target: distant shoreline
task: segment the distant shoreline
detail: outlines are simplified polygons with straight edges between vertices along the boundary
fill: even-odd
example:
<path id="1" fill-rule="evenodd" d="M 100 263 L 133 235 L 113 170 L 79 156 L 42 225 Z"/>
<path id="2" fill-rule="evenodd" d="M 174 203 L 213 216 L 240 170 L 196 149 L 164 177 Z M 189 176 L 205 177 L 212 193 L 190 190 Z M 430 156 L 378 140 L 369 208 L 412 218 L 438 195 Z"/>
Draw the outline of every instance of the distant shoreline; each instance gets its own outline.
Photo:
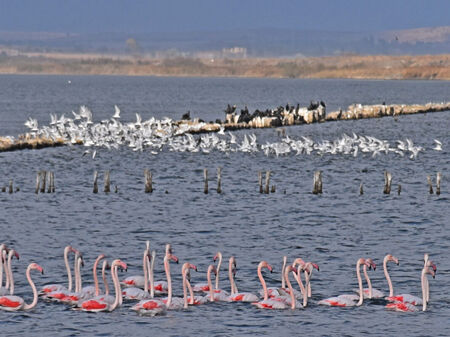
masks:
<path id="1" fill-rule="evenodd" d="M 141 56 L 105 55 L 97 54 L 37 53 L 22 53 L 15 55 L 10 55 L 0 50 L 0 74 L 91 75 L 155 76 L 180 77 L 220 77 L 265 78 L 306 78 L 397 80 L 450 80 L 450 54 L 437 55 L 399 56 L 374 55 L 368 56 L 349 55 L 345 56 L 296 58 L 251 58 L 229 59 L 171 58 L 160 59 Z"/>

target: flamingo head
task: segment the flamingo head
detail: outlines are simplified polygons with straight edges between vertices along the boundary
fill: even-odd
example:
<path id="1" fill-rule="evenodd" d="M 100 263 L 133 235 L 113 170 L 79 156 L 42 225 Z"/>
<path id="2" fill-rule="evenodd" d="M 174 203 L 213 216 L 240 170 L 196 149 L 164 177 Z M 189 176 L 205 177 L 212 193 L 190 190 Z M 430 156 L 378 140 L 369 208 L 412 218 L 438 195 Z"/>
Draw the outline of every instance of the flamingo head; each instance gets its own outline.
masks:
<path id="1" fill-rule="evenodd" d="M 230 267 L 233 274 L 235 276 L 237 272 L 237 264 L 235 259 L 233 255 L 231 258 L 230 256 Z"/>
<path id="2" fill-rule="evenodd" d="M 426 273 L 430 274 L 431 276 L 432 274 L 433 279 L 435 278 L 435 274 L 436 274 L 434 269 L 430 266 L 431 267 L 426 268 Z"/>
<path id="3" fill-rule="evenodd" d="M 376 269 L 376 265 L 371 258 L 369 258 L 365 260 L 365 265 L 369 267 L 369 269 L 377 270 Z"/>
<path id="4" fill-rule="evenodd" d="M 192 264 L 189 264 L 189 269 L 192 269 L 196 271 L 197 273 L 198 269 L 197 271 L 197 266 Z"/>
<path id="5" fill-rule="evenodd" d="M 426 266 L 432 269 L 435 274 L 437 270 L 437 269 L 436 265 L 430 260 L 428 260 Z"/>
<path id="6" fill-rule="evenodd" d="M 313 268 L 314 268 L 318 271 L 320 271 L 319 265 L 315 263 L 310 262 Z"/>
<path id="7" fill-rule="evenodd" d="M 178 257 L 172 254 L 170 254 L 169 257 L 169 259 L 177 263 L 178 265 L 179 261 Z"/>
<path id="8" fill-rule="evenodd" d="M 111 265 L 111 268 L 118 267 L 125 271 L 127 271 L 127 264 L 119 259 L 117 259 L 113 261 Z"/>
<path id="9" fill-rule="evenodd" d="M 273 267 L 266 261 L 262 261 L 260 262 L 258 267 L 262 269 L 263 268 L 267 268 L 272 274 L 273 270 Z"/>
<path id="10" fill-rule="evenodd" d="M 288 274 L 290 273 L 288 272 L 293 272 L 294 274 L 298 274 L 298 272 L 296 268 L 291 265 L 287 265 L 285 271 L 286 276 Z"/>
<path id="11" fill-rule="evenodd" d="M 392 261 L 396 263 L 398 266 L 399 264 L 399 259 L 396 257 L 390 254 L 388 254 L 388 256 L 387 254 L 385 258 L 387 262 L 388 261 Z"/>
<path id="12" fill-rule="evenodd" d="M 302 267 L 305 263 L 305 261 L 301 258 L 297 258 L 293 261 L 292 266 L 295 267 L 297 265 L 302 265 Z"/>
<path id="13" fill-rule="evenodd" d="M 13 250 L 12 249 L 13 255 L 13 256 L 17 258 L 18 261 L 20 258 L 20 257 L 17 251 Z"/>
<path id="14" fill-rule="evenodd" d="M 105 254 L 101 254 L 97 257 L 98 261 L 99 261 L 107 257 L 106 256 Z"/>
<path id="15" fill-rule="evenodd" d="M 222 258 L 222 254 L 219 250 L 219 252 L 217 252 L 213 259 L 214 263 L 217 259 L 221 260 Z"/>
<path id="16" fill-rule="evenodd" d="M 39 271 L 40 272 L 42 273 L 40 274 L 44 274 L 44 271 L 42 267 L 36 263 L 32 263 L 30 266 L 30 269 L 34 269 Z"/>
<path id="17" fill-rule="evenodd" d="M 81 256 L 82 255 L 81 252 L 69 245 L 68 247 L 67 245 L 66 249 L 69 251 L 67 252 L 74 252 L 72 253 L 77 254 Z"/>
<path id="18" fill-rule="evenodd" d="M 217 275 L 217 270 L 215 266 L 216 265 L 209 265 L 208 270 L 209 273 L 212 273 L 213 272 L 216 277 Z"/>

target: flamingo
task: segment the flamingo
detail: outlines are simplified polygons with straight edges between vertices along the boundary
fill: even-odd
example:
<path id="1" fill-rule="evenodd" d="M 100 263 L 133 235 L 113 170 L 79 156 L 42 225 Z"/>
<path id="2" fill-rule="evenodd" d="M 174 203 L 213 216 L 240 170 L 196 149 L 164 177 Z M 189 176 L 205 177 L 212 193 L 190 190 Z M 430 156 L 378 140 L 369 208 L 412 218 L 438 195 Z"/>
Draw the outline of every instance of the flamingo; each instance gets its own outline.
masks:
<path id="1" fill-rule="evenodd" d="M 133 275 L 135 276 L 130 276 L 121 281 L 121 285 L 124 287 L 144 288 L 145 286 L 145 277 L 142 275 Z M 145 274 L 145 269 L 144 265 L 146 264 L 147 255 L 148 257 L 150 249 L 149 241 L 147 241 L 146 244 L 146 248 L 143 255 L 144 255 L 143 260 L 144 260 L 143 264 L 144 276 Z"/>
<path id="2" fill-rule="evenodd" d="M 434 279 L 435 273 L 434 269 L 430 266 L 426 266 L 422 269 L 421 276 L 422 299 L 421 301 L 422 307 L 422 311 L 426 311 L 427 305 L 427 298 L 429 291 L 428 284 L 425 280 L 427 279 L 425 274 L 430 274 Z M 414 303 L 403 301 L 405 302 L 400 302 L 388 303 L 386 306 L 387 309 L 396 311 L 407 312 L 413 312 L 418 311 Z M 412 297 L 412 295 L 408 295 Z M 405 297 L 405 295 L 402 296 Z"/>
<path id="3" fill-rule="evenodd" d="M 5 250 L 7 251 L 8 249 L 6 245 L 4 244 L 0 244 L 0 295 L 4 295 L 4 291 L 6 295 L 6 291 L 3 287 L 3 274 L 4 262 L 3 251 Z M 6 274 L 6 269 L 5 272 Z M 7 279 L 7 276 L 6 277 Z"/>
<path id="4" fill-rule="evenodd" d="M 91 312 L 112 311 L 116 309 L 122 302 L 122 296 L 121 287 L 118 276 L 118 269 L 119 267 L 127 271 L 127 266 L 124 262 L 119 259 L 117 259 L 112 262 L 111 267 L 111 276 L 113 280 L 115 291 L 115 299 L 113 303 L 110 303 L 109 301 L 93 299 L 85 301 L 81 304 L 81 310 Z"/>
<path id="5" fill-rule="evenodd" d="M 19 255 L 14 249 L 10 249 L 8 253 L 7 261 L 5 258 L 5 267 L 6 275 L 8 278 L 5 287 L 6 290 L 9 287 L 10 296 L 14 294 L 14 281 L 13 274 L 11 266 L 12 258 L 15 257 L 19 260 L 20 259 Z M 6 254 L 6 252 L 4 249 L 4 254 Z"/>
<path id="6" fill-rule="evenodd" d="M 69 245 L 65 247 L 64 252 L 64 260 L 67 272 L 68 280 L 68 286 L 66 289 L 63 285 L 57 284 L 52 284 L 46 285 L 42 288 L 41 289 L 39 293 L 40 295 L 44 295 L 57 291 L 62 291 L 71 292 L 72 290 L 72 276 L 70 266 L 69 267 L 68 255 L 70 252 L 77 253 L 78 251 Z"/>
<path id="7" fill-rule="evenodd" d="M 150 291 L 152 291 L 156 294 L 167 294 L 168 292 L 168 283 L 165 281 L 162 281 L 158 282 L 154 282 L 154 286 L 151 288 L 154 289 Z M 165 250 L 165 257 L 168 257 L 168 260 L 170 260 L 172 255 L 172 250 L 170 244 L 167 244 Z M 154 264 L 152 264 L 151 272 L 153 276 L 153 270 Z"/>
<path id="8" fill-rule="evenodd" d="M 306 291 L 307 296 L 311 298 L 312 294 L 310 280 L 312 276 L 313 269 L 320 271 L 319 267 L 316 263 L 310 262 L 306 262 L 300 258 L 296 258 L 292 264 L 294 269 L 297 265 L 302 266 L 301 270 L 305 275 L 305 279 L 307 275 L 309 280 L 307 288 L 304 286 L 301 277 L 301 273 L 293 273 L 294 277 L 296 280 L 300 288 L 300 292 L 294 289 L 294 294 L 297 299 L 301 299 Z M 287 293 L 288 289 L 283 289 L 282 292 Z"/>
<path id="9" fill-rule="evenodd" d="M 39 270 L 43 275 L 43 271 L 42 267 L 35 263 L 31 263 L 27 268 L 26 272 L 26 276 L 29 283 L 32 289 L 33 293 L 33 300 L 31 304 L 26 304 L 22 297 L 14 296 L 0 296 L 0 309 L 7 311 L 15 311 L 24 310 L 24 311 L 33 309 L 37 305 L 38 299 L 38 293 L 35 285 L 32 279 L 30 274 L 32 270 Z"/>
<path id="10" fill-rule="evenodd" d="M 197 267 L 194 265 L 187 262 L 182 265 L 183 284 L 184 306 L 185 310 L 189 305 L 198 305 L 207 303 L 207 298 L 204 296 L 194 296 L 194 292 L 192 287 L 190 284 L 190 269 L 197 271 Z M 189 297 L 187 296 L 187 292 L 189 289 Z"/>
<path id="11" fill-rule="evenodd" d="M 163 314 L 167 310 L 173 310 L 180 309 L 184 307 L 184 299 L 176 298 L 172 298 L 172 288 L 170 270 L 170 260 L 172 260 L 178 264 L 178 258 L 172 254 L 172 250 L 170 244 L 166 244 L 166 254 L 164 258 L 164 265 L 167 281 L 167 288 L 168 294 L 167 298 L 163 299 L 158 299 L 142 300 L 133 306 L 131 309 L 139 313 L 140 314 L 153 316 Z"/>
<path id="12" fill-rule="evenodd" d="M 413 295 L 407 294 L 400 294 L 398 295 L 390 296 L 385 299 L 389 301 L 396 303 L 408 303 L 414 306 L 417 305 L 423 305 L 423 299 L 419 297 Z M 434 275 L 436 271 L 436 267 L 434 263 L 428 258 L 428 254 L 425 254 L 424 259 L 424 265 L 423 269 L 431 269 L 433 272 Z M 429 297 L 429 287 L 427 278 L 425 277 L 423 280 L 425 290 L 426 290 L 425 294 L 425 298 L 428 303 Z"/>
<path id="13" fill-rule="evenodd" d="M 361 306 L 363 302 L 363 289 L 361 276 L 360 271 L 360 266 L 366 264 L 364 265 L 370 266 L 370 263 L 363 258 L 359 258 L 356 264 L 356 271 L 359 288 L 359 296 L 355 295 L 346 294 L 337 296 L 338 297 L 333 297 L 319 301 L 318 304 L 323 305 L 343 307 L 357 306 Z"/>
<path id="14" fill-rule="evenodd" d="M 267 289 L 269 297 L 285 296 L 286 295 L 285 286 L 284 269 L 285 270 L 287 262 L 287 256 L 283 256 L 282 272 L 280 273 L 282 274 L 281 281 L 282 283 L 281 288 L 277 287 L 267 287 Z M 261 296 L 264 296 L 263 290 L 261 290 L 260 293 Z"/>
<path id="15" fill-rule="evenodd" d="M 148 267 L 149 261 L 151 258 L 149 249 L 149 245 L 146 250 L 144 252 L 143 260 L 144 282 L 144 290 L 140 288 L 136 287 L 130 287 L 123 289 L 122 294 L 124 298 L 124 299 L 131 300 L 140 300 L 148 298 L 150 298 L 150 295 L 148 291 L 149 285 L 149 274 Z"/>
<path id="16" fill-rule="evenodd" d="M 261 272 L 262 268 L 268 268 L 272 273 L 272 267 L 265 261 L 261 261 L 258 266 L 257 273 L 263 288 L 264 294 L 264 299 L 260 301 L 251 303 L 259 308 L 264 309 L 289 309 L 287 308 L 295 309 L 298 304 L 295 298 L 294 294 L 293 289 L 289 280 L 289 272 L 296 270 L 290 265 L 286 266 L 284 273 L 285 283 L 290 291 L 290 301 L 287 301 L 278 297 L 273 298 L 269 298 L 267 287 L 264 279 Z"/>
<path id="17" fill-rule="evenodd" d="M 234 280 L 234 278 L 236 271 L 236 262 L 234 256 L 232 256 L 229 260 L 229 276 L 231 287 L 231 293 L 230 298 L 232 302 L 256 302 L 259 300 L 258 296 L 252 293 L 246 292 L 238 292 L 238 289 Z"/>
<path id="18" fill-rule="evenodd" d="M 202 292 L 207 293 L 210 291 L 208 283 L 207 282 L 205 283 L 198 283 L 193 286 L 193 291 L 196 292 Z M 218 264 L 216 268 L 218 272 L 219 272 L 222 262 L 222 253 L 219 251 L 213 258 L 214 263 L 218 258 Z M 216 277 L 215 289 L 217 290 L 219 285 L 219 276 Z"/>
<path id="19" fill-rule="evenodd" d="M 384 294 L 380 291 L 372 288 L 372 284 L 368 274 L 367 271 L 367 266 L 365 263 L 363 266 L 363 273 L 368 286 L 368 288 L 363 288 L 363 295 L 365 299 L 379 298 L 383 298 Z M 371 269 L 376 270 L 376 265 L 373 261 L 373 260 L 369 258 L 365 260 L 370 264 L 369 270 Z M 354 289 L 352 290 L 358 294 L 359 294 L 359 290 L 358 289 Z"/>
<path id="20" fill-rule="evenodd" d="M 217 269 L 214 265 L 210 264 L 207 270 L 207 278 L 209 290 L 209 301 L 214 302 L 231 302 L 231 300 L 229 296 L 226 292 L 219 289 L 219 290 L 214 289 L 212 283 L 211 278 L 211 274 L 213 271 L 215 275 L 217 278 Z"/>

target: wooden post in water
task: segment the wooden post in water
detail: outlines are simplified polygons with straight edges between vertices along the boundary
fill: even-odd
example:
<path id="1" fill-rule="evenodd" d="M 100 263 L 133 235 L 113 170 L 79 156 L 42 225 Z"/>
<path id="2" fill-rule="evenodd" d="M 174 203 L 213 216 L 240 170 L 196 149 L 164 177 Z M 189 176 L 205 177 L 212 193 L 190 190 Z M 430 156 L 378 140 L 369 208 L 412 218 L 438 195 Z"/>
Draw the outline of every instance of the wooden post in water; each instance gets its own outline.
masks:
<path id="1" fill-rule="evenodd" d="M 429 193 L 432 194 L 433 194 L 433 190 L 432 181 L 430 175 L 427 176 L 427 181 L 429 188 Z"/>
<path id="2" fill-rule="evenodd" d="M 359 194 L 362 195 L 364 194 L 363 188 L 363 184 L 361 181 L 359 189 Z"/>
<path id="3" fill-rule="evenodd" d="M 271 193 L 275 193 L 276 191 L 276 186 L 274 185 L 272 185 L 271 189 Z"/>
<path id="4" fill-rule="evenodd" d="M 104 183 L 104 191 L 105 193 L 109 193 L 110 191 L 110 172 L 108 169 L 106 172 L 105 170 Z"/>
<path id="5" fill-rule="evenodd" d="M 37 194 L 39 193 L 40 183 L 41 172 L 39 171 L 38 170 L 36 177 L 36 182 L 35 193 Z"/>
<path id="6" fill-rule="evenodd" d="M 51 192 L 54 193 L 55 193 L 55 176 L 53 171 L 51 172 L 52 180 L 52 187 Z"/>
<path id="7" fill-rule="evenodd" d="M 42 184 L 41 183 L 40 193 L 45 193 L 46 183 L 47 172 L 44 170 L 45 171 L 41 171 L 41 182 Z"/>
<path id="8" fill-rule="evenodd" d="M 398 184 L 398 195 L 402 194 L 401 193 L 401 188 L 402 190 L 401 184 Z"/>
<path id="9" fill-rule="evenodd" d="M 270 177 L 271 172 L 269 169 L 267 172 L 266 170 L 265 185 L 265 189 L 264 193 L 267 194 L 269 194 Z"/>
<path id="10" fill-rule="evenodd" d="M 207 194 L 208 194 L 208 171 L 205 167 L 204 172 L 204 193 Z"/>
<path id="11" fill-rule="evenodd" d="M 47 175 L 48 177 L 48 182 L 47 193 L 51 193 L 52 187 L 52 173 L 50 170 Z"/>
<path id="12" fill-rule="evenodd" d="M 313 194 L 322 194 L 322 171 L 316 171 L 314 172 L 313 189 Z"/>
<path id="13" fill-rule="evenodd" d="M 441 172 L 439 172 L 437 173 L 436 182 L 436 194 L 439 195 L 440 195 L 440 191 L 441 175 L 442 177 Z"/>
<path id="14" fill-rule="evenodd" d="M 9 187 L 8 191 L 11 195 L 13 192 L 13 180 L 10 180 L 9 183 Z"/>
<path id="15" fill-rule="evenodd" d="M 260 193 L 263 193 L 262 177 L 262 171 L 258 171 L 258 179 L 259 189 Z"/>
<path id="16" fill-rule="evenodd" d="M 2 187 L 1 191 L 4 192 L 6 192 L 6 186 L 2 186 Z"/>
<path id="17" fill-rule="evenodd" d="M 153 190 L 152 185 L 152 174 L 149 169 L 145 169 L 144 171 L 145 183 L 145 193 L 152 193 Z"/>
<path id="18" fill-rule="evenodd" d="M 386 194 L 390 194 L 391 191 L 392 175 L 387 171 L 384 172 L 385 184 L 383 193 Z"/>
<path id="19" fill-rule="evenodd" d="M 222 193 L 221 184 L 221 175 L 222 169 L 223 168 L 219 167 L 217 169 L 217 193 L 220 194 Z"/>
<path id="20" fill-rule="evenodd" d="M 97 184 L 98 178 L 98 173 L 96 170 L 94 173 L 94 182 L 93 193 L 98 193 L 98 182 Z"/>

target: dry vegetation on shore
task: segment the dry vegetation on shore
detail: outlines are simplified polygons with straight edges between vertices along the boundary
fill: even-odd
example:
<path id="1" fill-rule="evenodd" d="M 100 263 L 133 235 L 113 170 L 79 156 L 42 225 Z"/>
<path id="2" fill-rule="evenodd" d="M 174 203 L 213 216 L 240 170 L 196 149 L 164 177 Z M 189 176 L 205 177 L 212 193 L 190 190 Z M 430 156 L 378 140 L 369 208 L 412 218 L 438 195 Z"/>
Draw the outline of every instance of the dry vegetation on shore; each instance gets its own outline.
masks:
<path id="1" fill-rule="evenodd" d="M 347 56 L 317 57 L 290 59 L 249 58 L 243 59 L 208 59 L 176 58 L 160 59 L 141 57 L 115 56 L 104 56 L 96 54 L 23 54 L 12 56 L 0 53 L 0 74 L 66 74 L 87 75 L 91 74 L 102 75 L 185 76 L 250 77 L 293 78 L 346 78 L 369 79 L 429 79 L 450 80 L 450 55 L 388 56 Z"/>

